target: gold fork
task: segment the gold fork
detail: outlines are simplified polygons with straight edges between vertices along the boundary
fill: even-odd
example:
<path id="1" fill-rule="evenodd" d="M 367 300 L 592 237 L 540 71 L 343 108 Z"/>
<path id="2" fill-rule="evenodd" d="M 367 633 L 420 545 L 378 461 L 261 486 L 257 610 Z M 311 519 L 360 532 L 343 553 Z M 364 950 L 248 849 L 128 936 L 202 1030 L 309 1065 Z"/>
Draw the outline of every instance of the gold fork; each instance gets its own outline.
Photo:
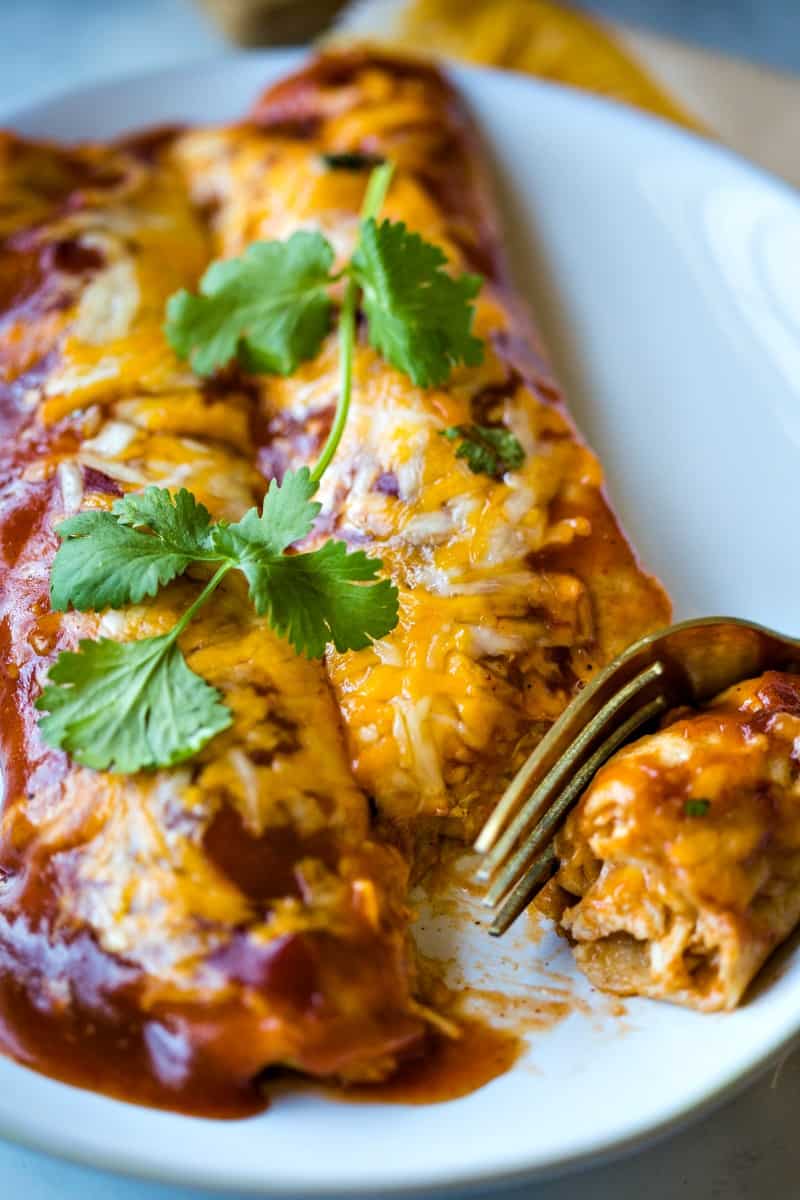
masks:
<path id="1" fill-rule="evenodd" d="M 558 867 L 552 838 L 602 765 L 622 745 L 668 709 L 681 704 L 700 704 L 732 684 L 770 669 L 800 670 L 800 641 L 739 618 L 710 617 L 676 624 L 640 640 L 618 657 L 575 697 L 513 778 L 478 837 L 474 848 L 484 856 L 477 878 L 489 885 L 482 903 L 496 910 L 489 932 L 496 937 L 504 933 Z"/>

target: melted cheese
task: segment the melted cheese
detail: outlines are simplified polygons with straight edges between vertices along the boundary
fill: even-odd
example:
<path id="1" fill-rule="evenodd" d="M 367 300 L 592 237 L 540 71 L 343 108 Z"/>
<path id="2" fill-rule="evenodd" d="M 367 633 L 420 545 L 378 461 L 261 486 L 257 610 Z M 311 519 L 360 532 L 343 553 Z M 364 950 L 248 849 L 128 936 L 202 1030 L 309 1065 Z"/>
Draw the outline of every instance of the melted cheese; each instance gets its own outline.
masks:
<path id="1" fill-rule="evenodd" d="M 47 375 L 43 419 L 50 423 L 89 403 L 107 403 L 135 392 L 155 395 L 187 389 L 197 392 L 197 379 L 175 356 L 163 337 L 164 311 L 168 297 L 182 287 L 192 287 L 208 261 L 208 246 L 204 231 L 191 210 L 177 176 L 166 167 L 142 175 L 137 173 L 116 202 L 99 212 L 82 210 L 60 218 L 49 234 L 99 252 L 105 265 L 82 288 L 75 308 L 68 312 L 58 363 Z"/>

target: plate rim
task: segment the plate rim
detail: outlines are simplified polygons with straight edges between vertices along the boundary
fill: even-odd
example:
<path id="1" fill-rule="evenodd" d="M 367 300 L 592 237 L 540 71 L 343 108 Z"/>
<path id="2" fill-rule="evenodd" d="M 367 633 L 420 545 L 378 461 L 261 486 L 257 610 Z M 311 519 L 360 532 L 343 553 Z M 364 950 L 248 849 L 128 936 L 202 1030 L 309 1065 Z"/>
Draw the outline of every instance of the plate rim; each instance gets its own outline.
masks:
<path id="1" fill-rule="evenodd" d="M 488 1166 L 483 1172 L 472 1170 L 460 1177 L 451 1174 L 445 1181 L 427 1173 L 400 1185 L 381 1180 L 367 1185 L 360 1179 L 327 1188 L 303 1179 L 273 1187 L 254 1176 L 231 1183 L 205 1172 L 189 1173 L 174 1165 L 139 1160 L 132 1154 L 123 1156 L 73 1147 L 67 1138 L 40 1138 L 28 1125 L 14 1128 L 11 1120 L 0 1125 L 0 1137 L 22 1147 L 71 1164 L 146 1183 L 201 1189 L 203 1193 L 225 1196 L 261 1196 L 269 1200 L 297 1200 L 301 1196 L 310 1200 L 371 1200 L 377 1194 L 399 1200 L 413 1200 L 421 1195 L 446 1198 L 484 1195 L 487 1187 L 508 1189 L 528 1183 L 544 1182 L 578 1175 L 593 1168 L 611 1164 L 664 1141 L 687 1126 L 705 1118 L 775 1068 L 800 1040 L 800 1027 L 745 1070 L 728 1072 L 711 1091 L 687 1105 L 675 1104 L 672 1111 L 657 1123 L 644 1124 L 627 1137 L 610 1140 L 596 1149 L 592 1148 L 551 1163 L 500 1170 Z M 12 1064 L 27 1072 L 28 1068 L 12 1060 Z M 127 1105 L 127 1101 L 109 1098 L 112 1102 Z M 386 1104 L 388 1112 L 395 1106 Z"/>
<path id="2" fill-rule="evenodd" d="M 505 1170 L 489 1163 L 482 1171 L 471 1168 L 461 1177 L 448 1168 L 446 1177 L 429 1169 L 401 1183 L 382 1178 L 368 1185 L 360 1177 L 328 1187 L 297 1178 L 272 1185 L 252 1175 L 229 1182 L 220 1175 L 210 1177 L 206 1168 L 194 1174 L 179 1165 L 150 1158 L 143 1161 L 135 1150 L 127 1154 L 71 1144 L 69 1135 L 38 1134 L 34 1115 L 25 1120 L 0 1112 L 0 1136 L 31 1149 L 89 1167 L 155 1183 L 198 1188 L 214 1192 L 284 1197 L 300 1192 L 317 1200 L 380 1194 L 406 1198 L 423 1191 L 437 1195 L 477 1192 L 489 1186 L 503 1187 L 565 1175 L 609 1162 L 667 1138 L 682 1127 L 704 1116 L 743 1090 L 789 1052 L 800 1039 L 800 1014 L 764 1039 L 761 1051 L 746 1064 L 719 1071 L 709 1087 L 698 1086 L 690 1095 L 666 1107 L 662 1119 L 632 1124 L 630 1134 L 586 1145 L 584 1150 L 546 1161 L 540 1156 Z M 561 84 L 495 68 L 470 65 L 442 59 L 443 67 L 458 87 L 461 80 L 486 78 L 498 84 L 551 98 L 558 96 L 557 104 L 589 113 L 604 109 L 609 120 L 656 133 L 676 145 L 683 144 L 690 152 L 720 158 L 742 173 L 788 199 L 800 215 L 800 194 L 790 184 L 713 139 L 618 101 Z M 302 63 L 310 56 L 307 47 L 212 53 L 182 63 L 134 71 L 41 95 L 22 105 L 8 104 L 0 107 L 0 127 L 12 129 L 36 120 L 55 105 L 113 97 L 121 88 L 197 76 L 200 71 L 236 69 L 238 64 L 262 62 L 271 78 Z"/>

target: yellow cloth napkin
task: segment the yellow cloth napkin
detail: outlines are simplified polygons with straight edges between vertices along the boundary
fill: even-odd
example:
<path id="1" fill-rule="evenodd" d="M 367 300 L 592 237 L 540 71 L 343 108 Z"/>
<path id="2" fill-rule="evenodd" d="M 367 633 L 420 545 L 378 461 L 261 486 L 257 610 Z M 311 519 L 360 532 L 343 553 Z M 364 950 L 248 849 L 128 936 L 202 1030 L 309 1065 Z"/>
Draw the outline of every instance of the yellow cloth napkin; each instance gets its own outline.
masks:
<path id="1" fill-rule="evenodd" d="M 412 0 L 398 21 L 398 38 L 412 47 L 426 46 L 456 58 L 523 71 L 628 102 L 690 127 L 700 125 L 670 96 L 600 22 L 552 0 L 470 0 Z"/>

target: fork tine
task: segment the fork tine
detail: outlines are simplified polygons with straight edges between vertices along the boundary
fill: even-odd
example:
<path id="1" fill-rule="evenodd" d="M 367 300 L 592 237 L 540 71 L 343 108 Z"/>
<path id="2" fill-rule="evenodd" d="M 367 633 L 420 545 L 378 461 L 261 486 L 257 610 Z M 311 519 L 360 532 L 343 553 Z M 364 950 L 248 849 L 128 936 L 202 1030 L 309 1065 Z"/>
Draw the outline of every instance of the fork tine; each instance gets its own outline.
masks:
<path id="1" fill-rule="evenodd" d="M 500 937 L 517 918 L 546 880 L 556 871 L 558 864 L 554 847 L 551 843 L 526 872 L 509 895 L 506 901 L 495 917 L 489 929 L 490 936 Z"/>
<path id="2" fill-rule="evenodd" d="M 495 816 L 500 809 L 502 821 L 495 821 L 489 837 L 483 837 L 494 818 L 489 819 L 476 844 L 476 848 L 489 850 L 476 872 L 478 880 L 487 881 L 492 877 L 537 815 L 561 786 L 568 773 L 574 770 L 597 737 L 616 715 L 634 696 L 663 675 L 664 667 L 659 661 L 639 673 L 606 702 L 572 742 L 567 752 L 559 756 L 526 802 L 515 815 L 504 832 L 498 833 L 541 761 L 540 746 L 534 751 L 510 785 L 495 811 Z M 488 844 L 495 838 L 495 843 L 490 849 Z"/>
<path id="3" fill-rule="evenodd" d="M 557 794 L 534 828 L 514 855 L 510 858 L 482 901 L 487 907 L 494 907 L 513 884 L 568 810 L 578 798 L 600 766 L 636 729 L 663 710 L 667 704 L 666 697 L 660 696 L 639 709 L 612 732 L 609 736 L 579 768 L 561 792 Z"/>
<path id="4" fill-rule="evenodd" d="M 539 858 L 531 864 L 531 860 L 567 812 L 577 801 L 599 768 L 636 730 L 662 712 L 669 704 L 668 698 L 662 694 L 640 707 L 608 736 L 576 773 L 537 824 L 531 836 L 510 860 L 485 897 L 483 903 L 493 908 L 512 887 L 491 927 L 489 932 L 496 936 L 503 933 L 527 905 L 555 859 L 555 852 L 551 844 Z"/>

